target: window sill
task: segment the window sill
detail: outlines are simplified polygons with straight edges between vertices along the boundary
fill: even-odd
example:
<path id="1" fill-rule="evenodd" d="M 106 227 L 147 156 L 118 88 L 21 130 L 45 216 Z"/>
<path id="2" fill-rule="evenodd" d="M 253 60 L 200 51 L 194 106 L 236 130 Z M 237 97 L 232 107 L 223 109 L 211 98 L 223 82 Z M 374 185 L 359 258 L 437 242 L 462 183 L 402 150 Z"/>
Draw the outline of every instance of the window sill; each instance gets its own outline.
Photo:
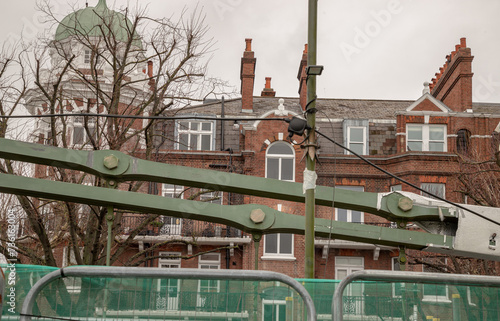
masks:
<path id="1" fill-rule="evenodd" d="M 449 298 L 442 296 L 444 297 L 424 297 L 422 300 L 422 302 L 433 303 L 452 303 L 452 302 Z"/>
<path id="2" fill-rule="evenodd" d="M 265 255 L 261 257 L 262 260 L 266 260 L 283 261 L 296 261 L 296 258 L 293 256 L 275 255 Z"/>

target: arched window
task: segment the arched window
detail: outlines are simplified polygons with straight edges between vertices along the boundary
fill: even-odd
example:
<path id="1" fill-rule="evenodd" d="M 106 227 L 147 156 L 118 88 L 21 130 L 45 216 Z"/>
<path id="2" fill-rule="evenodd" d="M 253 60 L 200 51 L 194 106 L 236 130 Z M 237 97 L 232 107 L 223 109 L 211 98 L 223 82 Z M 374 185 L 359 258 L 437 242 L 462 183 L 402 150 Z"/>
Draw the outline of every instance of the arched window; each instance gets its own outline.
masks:
<path id="1" fill-rule="evenodd" d="M 283 142 L 277 142 L 270 145 L 266 152 L 266 177 L 271 178 L 288 181 L 294 181 L 295 165 L 295 154 L 294 150 L 290 144 Z"/>
<path id="2" fill-rule="evenodd" d="M 464 154 L 468 153 L 470 150 L 470 142 L 471 132 L 466 129 L 460 129 L 457 133 L 456 145 L 456 149 L 457 153 Z"/>
<path id="3" fill-rule="evenodd" d="M 500 133 L 495 131 L 495 132 L 492 133 L 492 141 L 491 139 L 492 147 L 492 154 L 495 155 L 496 153 L 500 151 Z"/>

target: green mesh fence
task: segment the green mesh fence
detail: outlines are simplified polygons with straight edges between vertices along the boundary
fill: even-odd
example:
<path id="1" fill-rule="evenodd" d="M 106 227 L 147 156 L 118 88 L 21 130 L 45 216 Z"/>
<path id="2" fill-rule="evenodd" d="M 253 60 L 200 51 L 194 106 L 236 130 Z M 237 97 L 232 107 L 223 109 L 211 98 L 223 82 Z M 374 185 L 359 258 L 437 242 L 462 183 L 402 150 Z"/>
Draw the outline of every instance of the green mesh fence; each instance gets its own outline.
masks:
<path id="1" fill-rule="evenodd" d="M 10 264 L 0 264 L 0 268 L 4 271 L 5 277 L 5 282 L 2 315 L 2 320 L 18 320 L 22 305 L 27 294 L 33 285 L 44 276 L 58 269 L 51 267 L 30 265 Z"/>
<path id="2" fill-rule="evenodd" d="M 344 290 L 343 297 L 343 310 L 344 320 L 467 320 L 496 321 L 500 320 L 500 287 L 446 285 L 373 281 L 355 281 Z M 332 304 L 333 294 L 340 281 L 336 280 L 316 280 L 299 280 L 310 294 L 314 301 L 318 320 L 332 320 Z"/>
<path id="3" fill-rule="evenodd" d="M 260 282 L 253 281 L 173 279 L 147 278 L 134 278 L 67 277 L 50 282 L 37 297 L 32 315 L 34 320 L 182 320 L 291 320 L 293 314 L 295 320 L 304 320 L 306 311 L 301 297 L 288 285 L 276 281 Z M 19 320 L 21 307 L 27 292 L 31 288 L 31 284 L 54 270 L 31 266 L 22 268 L 25 273 L 17 273 L 16 298 L 16 309 L 10 312 L 5 305 L 2 320 Z M 29 283 L 20 280 L 31 278 Z M 34 274 L 29 274 L 30 267 Z"/>
<path id="4" fill-rule="evenodd" d="M 299 295 L 287 285 L 277 282 L 267 282 L 216 280 L 187 280 L 143 278 L 78 278 L 68 277 L 50 284 L 38 295 L 33 315 L 44 317 L 32 320 L 217 320 L 277 320 L 305 320 L 305 307 Z M 495 287 L 443 285 L 408 283 L 397 283 L 364 281 L 355 282 L 347 287 L 343 296 L 343 320 L 500 320 L 500 289 Z M 14 272 L 9 267 L 2 265 L 6 278 L 5 295 L 2 320 L 18 320 L 22 304 L 27 293 L 36 281 L 56 269 L 48 267 L 16 265 Z M 340 281 L 333 280 L 316 280 L 300 279 L 302 283 L 314 300 L 318 320 L 331 320 L 333 294 Z"/>

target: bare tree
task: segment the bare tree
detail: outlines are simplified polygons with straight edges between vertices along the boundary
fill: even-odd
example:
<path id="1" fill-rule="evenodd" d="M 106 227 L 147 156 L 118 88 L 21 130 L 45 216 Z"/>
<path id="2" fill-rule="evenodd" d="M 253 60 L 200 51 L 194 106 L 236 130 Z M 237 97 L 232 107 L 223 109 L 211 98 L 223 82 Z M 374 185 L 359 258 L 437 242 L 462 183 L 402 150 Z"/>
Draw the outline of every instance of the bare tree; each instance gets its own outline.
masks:
<path id="1" fill-rule="evenodd" d="M 500 207 L 500 163 L 498 160 L 499 155 L 498 150 L 500 141 L 497 134 L 493 134 L 490 149 L 481 153 L 466 143 L 457 155 L 458 169 L 456 176 L 461 184 L 454 190 L 464 196 L 464 201 L 470 204 L 493 207 Z M 473 258 L 439 255 L 418 251 L 408 251 L 408 263 L 411 269 L 416 269 L 416 266 L 422 266 L 424 271 L 444 273 L 482 275 L 493 275 L 497 276 L 500 271 L 500 264 L 497 262 Z M 471 305 L 469 298 L 473 297 L 477 300 L 479 305 L 486 307 L 492 303 L 485 299 L 481 293 L 476 289 L 472 288 L 471 292 L 467 294 L 465 287 L 457 287 L 458 291 L 469 320 L 481 320 L 484 318 L 474 314 L 478 311 L 483 314 L 482 309 L 470 309 Z"/>
<path id="2" fill-rule="evenodd" d="M 100 2 L 95 8 L 86 8 L 86 17 L 80 10 L 62 20 L 51 10 L 50 1 L 46 0 L 38 5 L 46 15 L 47 21 L 57 26 L 56 37 L 23 46 L 24 62 L 13 53 L 1 57 L 0 84 L 6 84 L 2 88 L 0 104 L 1 115 L 12 114 L 23 101 L 31 114 L 50 114 L 55 116 L 38 120 L 31 139 L 37 142 L 67 148 L 100 150 L 105 149 L 119 150 L 134 156 L 161 161 L 158 151 L 162 138 L 153 119 L 143 120 L 108 116 L 157 116 L 204 100 L 207 96 L 223 94 L 227 87 L 224 82 L 207 76 L 207 62 L 212 49 L 213 40 L 208 39 L 203 14 L 197 9 L 190 13 L 185 9 L 177 19 L 153 19 L 140 9 L 133 13 L 127 9 L 111 11 Z M 87 265 L 104 265 L 107 233 L 106 220 L 106 208 L 33 198 L 20 195 L 15 198 L 28 223 L 23 233 L 30 241 L 16 244 L 19 252 L 33 263 L 53 266 L 57 265 L 53 249 L 69 243 L 67 257 L 74 258 L 75 263 Z M 119 259 L 140 232 L 149 224 L 157 219 L 159 215 L 147 215 L 142 222 L 124 234 L 121 224 L 124 212 L 116 212 L 112 227 L 114 237 L 112 263 Z M 100 178 L 72 170 L 40 165 L 35 168 L 35 176 L 71 183 L 105 187 L 106 183 Z M 135 192 L 146 191 L 142 182 L 122 182 L 118 188 Z M 15 80 L 4 75 L 2 71 L 12 64 L 16 64 L 22 71 Z M 1 164 L 0 171 L 17 175 L 20 171 L 6 161 Z M 7 119 L 0 117 L 0 133 L 4 136 L 8 126 Z M 6 248 L 0 242 L 0 251 L 6 254 Z"/>

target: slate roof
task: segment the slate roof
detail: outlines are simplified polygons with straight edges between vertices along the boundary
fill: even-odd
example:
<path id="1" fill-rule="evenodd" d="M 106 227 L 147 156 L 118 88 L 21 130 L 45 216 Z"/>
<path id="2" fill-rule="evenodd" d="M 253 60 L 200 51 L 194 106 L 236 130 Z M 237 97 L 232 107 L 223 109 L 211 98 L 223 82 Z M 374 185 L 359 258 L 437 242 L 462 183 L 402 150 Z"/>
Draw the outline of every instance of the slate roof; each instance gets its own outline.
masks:
<path id="1" fill-rule="evenodd" d="M 326 114 L 329 118 L 336 119 L 395 119 L 397 111 L 404 111 L 413 101 L 409 100 L 405 101 L 401 100 L 376 100 L 354 99 L 318 99 L 316 107 L 319 111 L 317 117 L 324 118 Z M 224 107 L 226 116 L 253 116 L 257 117 L 262 114 L 270 110 L 279 108 L 279 99 L 283 98 L 285 109 L 301 114 L 302 112 L 299 102 L 299 98 L 275 97 L 254 97 L 253 109 L 252 113 L 241 112 L 241 99 L 239 98 L 225 101 Z M 220 102 L 214 102 L 201 105 L 186 107 L 175 112 L 178 114 L 192 113 L 203 114 L 220 114 L 221 110 L 221 106 Z"/>
<path id="2" fill-rule="evenodd" d="M 319 98 L 316 107 L 318 110 L 317 117 L 324 119 L 325 115 L 332 119 L 380 119 L 395 120 L 397 112 L 405 111 L 415 100 L 380 100 L 358 99 L 323 99 Z M 279 104 L 279 99 L 283 98 L 285 109 L 301 114 L 302 112 L 299 102 L 299 98 L 275 97 L 254 97 L 253 109 L 252 113 L 241 112 L 241 98 L 231 99 L 226 100 L 224 105 L 226 117 L 239 117 L 237 116 L 257 117 L 266 112 L 273 109 L 277 109 Z M 192 113 L 217 115 L 221 113 L 221 105 L 220 101 L 216 101 L 200 105 L 187 107 L 174 112 L 178 114 Z M 473 107 L 474 113 L 495 114 L 500 114 L 500 103 L 473 103 Z"/>
<path id="3" fill-rule="evenodd" d="M 500 113 L 500 104 L 498 103 L 473 103 L 473 110 L 475 113 L 490 114 L 494 114 L 499 115 Z"/>

